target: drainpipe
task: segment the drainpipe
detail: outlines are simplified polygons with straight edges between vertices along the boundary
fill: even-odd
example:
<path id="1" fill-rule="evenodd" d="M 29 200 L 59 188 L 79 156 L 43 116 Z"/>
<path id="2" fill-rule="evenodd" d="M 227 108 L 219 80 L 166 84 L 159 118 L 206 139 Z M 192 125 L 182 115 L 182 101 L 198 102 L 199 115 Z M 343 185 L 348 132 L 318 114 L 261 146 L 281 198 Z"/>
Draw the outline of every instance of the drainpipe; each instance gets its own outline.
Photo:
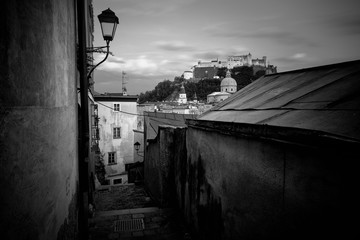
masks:
<path id="1" fill-rule="evenodd" d="M 78 33 L 79 48 L 78 51 L 78 61 L 80 80 L 80 97 L 81 107 L 80 112 L 81 118 L 80 135 L 79 158 L 78 162 L 79 180 L 79 205 L 79 220 L 78 224 L 79 232 L 79 237 L 84 240 L 88 239 L 88 218 L 87 214 L 88 204 L 88 158 L 89 144 L 88 101 L 88 85 L 86 59 L 87 59 L 86 48 L 86 27 L 85 0 L 77 0 L 77 11 Z"/>

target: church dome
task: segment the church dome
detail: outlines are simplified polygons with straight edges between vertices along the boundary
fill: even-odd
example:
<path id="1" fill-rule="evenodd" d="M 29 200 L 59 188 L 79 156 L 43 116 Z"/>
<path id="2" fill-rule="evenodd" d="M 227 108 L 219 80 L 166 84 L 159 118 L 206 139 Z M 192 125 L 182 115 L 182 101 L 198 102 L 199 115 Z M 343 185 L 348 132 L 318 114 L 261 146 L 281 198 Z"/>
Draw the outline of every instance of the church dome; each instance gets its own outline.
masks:
<path id="1" fill-rule="evenodd" d="M 237 83 L 235 79 L 231 78 L 231 74 L 229 70 L 228 70 L 226 74 L 226 76 L 221 82 L 220 88 L 221 86 L 221 92 L 226 92 L 233 93 L 237 91 Z"/>

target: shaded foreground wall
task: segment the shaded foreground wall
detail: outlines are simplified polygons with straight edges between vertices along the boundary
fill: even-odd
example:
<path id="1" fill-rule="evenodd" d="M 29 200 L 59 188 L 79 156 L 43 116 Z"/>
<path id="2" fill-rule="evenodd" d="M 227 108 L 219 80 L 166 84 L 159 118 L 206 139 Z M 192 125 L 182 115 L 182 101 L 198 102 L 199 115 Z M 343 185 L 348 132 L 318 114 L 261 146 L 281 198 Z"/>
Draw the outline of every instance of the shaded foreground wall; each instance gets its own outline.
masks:
<path id="1" fill-rule="evenodd" d="M 200 239 L 262 239 L 279 238 L 294 239 L 334 237 L 346 237 L 355 232 L 355 221 L 350 219 L 358 209 L 353 193 L 356 188 L 354 163 L 358 157 L 352 149 L 341 146 L 301 146 L 288 142 L 279 142 L 263 138 L 245 137 L 235 130 L 226 131 L 223 123 L 214 123 L 212 127 L 202 127 L 188 123 L 190 128 L 176 131 L 172 128 L 160 128 L 158 141 L 149 144 L 147 154 L 158 153 L 157 157 L 145 159 L 145 172 L 150 169 L 153 189 L 160 185 L 158 189 L 171 188 L 175 183 L 176 195 L 175 200 L 183 211 L 186 219 Z M 180 143 L 167 148 L 170 142 L 180 141 L 186 137 L 186 150 Z M 173 175 L 163 172 L 168 168 Z M 145 173 L 145 182 L 151 177 Z M 168 196 L 170 202 L 174 195 Z M 156 177 L 156 169 L 160 169 Z M 173 152 L 169 153 L 170 148 Z"/>
<path id="2" fill-rule="evenodd" d="M 168 126 L 160 126 L 158 134 L 156 138 L 150 141 L 146 149 L 146 159 L 144 162 L 144 179 L 145 185 L 150 192 L 153 198 L 164 207 L 172 206 L 176 202 L 175 197 L 175 183 L 174 164 L 186 156 L 185 147 L 185 128 L 179 128 Z"/>
<path id="3" fill-rule="evenodd" d="M 77 144 L 76 62 L 76 55 L 75 2 L 71 0 L 59 1 L 54 0 L 50 1 L 37 0 L 33 1 L 7 0 L 1 2 L 0 13 L 0 28 L 3 32 L 0 36 L 0 187 L 0 230 L 2 239 L 76 239 L 77 223 L 77 191 L 78 187 Z"/>

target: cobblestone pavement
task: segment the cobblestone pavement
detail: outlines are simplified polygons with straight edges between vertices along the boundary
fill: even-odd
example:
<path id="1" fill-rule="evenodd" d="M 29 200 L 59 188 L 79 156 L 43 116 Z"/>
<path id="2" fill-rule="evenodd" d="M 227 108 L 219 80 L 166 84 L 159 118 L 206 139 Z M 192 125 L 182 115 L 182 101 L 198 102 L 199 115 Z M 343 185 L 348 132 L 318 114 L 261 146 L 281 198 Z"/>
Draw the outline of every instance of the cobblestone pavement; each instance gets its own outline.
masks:
<path id="1" fill-rule="evenodd" d="M 156 206 L 155 202 L 151 200 L 147 193 L 142 185 L 127 184 L 127 185 L 112 186 L 112 187 L 101 190 L 97 190 L 94 195 L 96 211 L 103 211 L 125 209 L 151 207 Z"/>
<path id="2" fill-rule="evenodd" d="M 154 202 L 148 200 L 148 196 L 143 186 L 123 186 L 114 188 L 109 191 L 101 191 L 96 193 L 96 209 L 95 216 L 89 220 L 89 240 L 96 240 L 120 239 L 124 240 L 135 239 L 158 240 L 168 239 L 181 240 L 189 240 L 193 239 L 188 233 L 181 219 L 181 214 L 177 211 L 173 209 L 163 209 L 156 207 Z M 126 206 L 130 208 L 118 208 Z M 121 197 L 121 193 L 126 195 Z"/>

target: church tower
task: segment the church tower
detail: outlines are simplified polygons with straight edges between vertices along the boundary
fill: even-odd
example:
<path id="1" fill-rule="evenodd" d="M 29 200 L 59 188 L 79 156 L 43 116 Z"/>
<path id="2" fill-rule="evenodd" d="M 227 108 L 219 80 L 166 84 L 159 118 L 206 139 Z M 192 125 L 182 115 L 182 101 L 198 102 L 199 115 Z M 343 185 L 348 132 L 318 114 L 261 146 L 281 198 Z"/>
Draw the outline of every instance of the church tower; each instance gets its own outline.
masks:
<path id="1" fill-rule="evenodd" d="M 182 84 L 179 94 L 178 103 L 182 104 L 186 104 L 187 103 L 187 99 L 185 89 L 183 84 Z"/>

